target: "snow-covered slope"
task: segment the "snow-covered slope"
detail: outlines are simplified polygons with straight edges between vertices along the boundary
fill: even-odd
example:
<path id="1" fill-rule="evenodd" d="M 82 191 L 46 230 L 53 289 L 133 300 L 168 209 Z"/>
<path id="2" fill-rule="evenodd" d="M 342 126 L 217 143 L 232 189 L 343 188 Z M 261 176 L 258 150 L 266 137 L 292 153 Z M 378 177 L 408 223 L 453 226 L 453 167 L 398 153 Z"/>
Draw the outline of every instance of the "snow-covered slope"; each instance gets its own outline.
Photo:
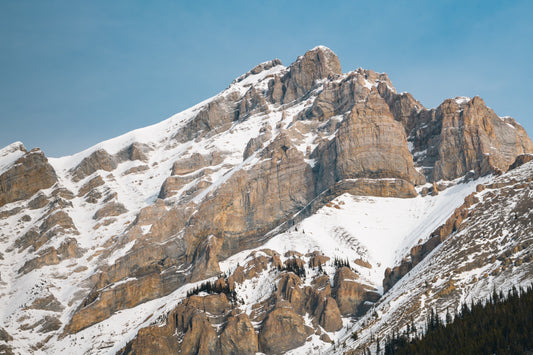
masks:
<path id="1" fill-rule="evenodd" d="M 385 269 L 395 266 L 406 256 L 411 248 L 428 238 L 431 232 L 444 223 L 454 210 L 462 204 L 465 197 L 474 191 L 476 186 L 481 181 L 475 181 L 452 186 L 436 196 L 420 196 L 410 199 L 364 196 L 354 196 L 350 194 L 344 194 L 336 198 L 315 213 L 287 231 L 279 234 L 257 249 L 269 248 L 276 251 L 282 255 L 290 251 L 296 251 L 304 255 L 316 250 L 333 259 L 336 258 L 352 260 L 360 259 L 371 264 L 371 268 L 354 265 L 364 280 L 382 293 L 382 282 Z M 224 261 L 223 265 L 235 265 L 243 262 L 250 253 L 248 249 Z M 225 271 L 229 271 L 228 267 L 221 267 Z"/>
<path id="2" fill-rule="evenodd" d="M 531 247 L 533 240 L 533 216 L 532 212 L 533 190 L 533 163 L 528 163 L 499 177 L 493 179 L 475 194 L 474 204 L 468 207 L 468 217 L 455 232 L 409 272 L 386 294 L 373 309 L 355 323 L 338 342 L 347 344 L 338 351 L 345 349 L 364 349 L 368 346 L 375 351 L 377 338 L 383 343 L 387 335 L 391 335 L 393 331 L 405 331 L 408 324 L 416 324 L 418 334 L 423 333 L 429 313 L 434 310 L 444 319 L 447 312 L 453 315 L 460 310 L 462 304 L 487 300 L 493 291 L 507 293 L 510 289 L 530 286 L 533 280 L 533 251 Z M 356 330 L 360 338 L 356 342 L 349 337 Z"/>
<path id="3" fill-rule="evenodd" d="M 96 257 L 107 249 L 114 238 L 124 233 L 127 226 L 134 221 L 139 211 L 155 202 L 174 162 L 180 158 L 196 154 L 222 153 L 225 157 L 213 173 L 213 184 L 195 199 L 199 202 L 211 189 L 226 181 L 233 171 L 243 168 L 242 154 L 250 137 L 257 136 L 260 128 L 266 124 L 274 126 L 280 120 L 281 114 L 257 115 L 223 133 L 194 142 L 177 143 L 173 136 L 211 102 L 224 99 L 231 94 L 243 95 L 251 85 L 260 86 L 265 76 L 284 71 L 285 67 L 278 65 L 257 75 L 251 75 L 241 81 L 234 83 L 220 94 L 154 125 L 133 131 L 116 138 L 103 142 L 75 155 L 48 159 L 58 175 L 58 185 L 39 193 L 44 196 L 52 196 L 59 186 L 73 192 L 79 191 L 87 183 L 97 177 L 103 178 L 104 183 L 99 189 L 102 194 L 116 193 L 115 200 L 125 206 L 128 211 L 103 223 L 92 216 L 107 203 L 104 199 L 94 203 L 88 202 L 85 196 L 74 196 L 62 210 L 71 217 L 76 230 L 75 237 L 84 254 L 81 258 L 71 259 L 21 275 L 19 271 L 35 254 L 31 248 L 21 251 L 13 247 L 19 239 L 34 227 L 34 221 L 40 222 L 54 210 L 49 205 L 35 209 L 26 209 L 26 201 L 15 202 L 2 207 L 2 211 L 20 211 L 2 219 L 0 223 L 0 279 L 0 302 L 6 306 L 1 308 L 0 315 L 1 324 L 14 338 L 13 347 L 21 352 L 32 351 L 31 347 L 40 341 L 48 339 L 49 332 L 38 332 L 45 316 L 57 316 L 58 312 L 31 309 L 30 305 L 37 299 L 53 294 L 57 301 L 66 308 L 61 310 L 59 319 L 63 325 L 67 323 L 80 298 L 87 290 L 83 281 L 95 273 L 101 263 L 111 264 L 130 249 L 133 243 L 129 243 L 103 261 Z M 121 348 L 125 343 L 155 311 L 193 286 L 189 285 L 168 296 L 116 314 L 107 321 L 78 334 L 55 341 L 43 351 L 49 353 L 60 353 L 78 347 L 83 354 L 89 351 L 100 352 L 100 348 L 112 343 L 111 353 Z M 128 160 L 121 163 L 110 173 L 99 170 L 77 182 L 72 180 L 72 171 L 84 160 L 100 149 L 114 155 L 134 143 L 146 144 L 149 148 L 147 161 Z M 0 150 L 0 173 L 7 169 L 24 154 L 22 143 L 16 142 Z M 44 246 L 58 248 L 70 233 L 59 233 Z M 146 166 L 140 173 L 127 173 L 131 168 Z M 29 216 L 26 222 L 22 220 L 24 216 Z M 179 199 L 179 192 L 173 199 Z"/>

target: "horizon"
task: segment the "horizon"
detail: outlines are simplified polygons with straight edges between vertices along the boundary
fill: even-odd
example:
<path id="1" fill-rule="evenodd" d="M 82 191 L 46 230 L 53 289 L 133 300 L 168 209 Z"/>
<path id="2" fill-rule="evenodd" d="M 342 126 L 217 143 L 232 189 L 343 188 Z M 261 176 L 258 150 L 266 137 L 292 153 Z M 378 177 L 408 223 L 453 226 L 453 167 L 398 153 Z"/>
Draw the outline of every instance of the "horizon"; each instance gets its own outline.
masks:
<path id="1" fill-rule="evenodd" d="M 0 85 L 0 113 L 3 129 L 0 135 L 0 148 L 20 140 L 28 150 L 39 146 L 49 158 L 71 155 L 133 130 L 160 122 L 222 91 L 236 78 L 263 61 L 279 58 L 287 66 L 314 46 L 325 45 L 338 55 L 344 73 L 361 68 L 387 73 L 398 92 L 409 92 L 427 108 L 434 108 L 447 98 L 480 96 L 499 116 L 511 116 L 533 135 L 533 109 L 525 104 L 531 96 L 530 82 L 533 76 L 530 64 L 533 54 L 533 24 L 529 18 L 533 5 L 524 0 L 499 4 L 495 1 L 475 1 L 467 5 L 454 1 L 428 5 L 421 1 L 400 4 L 390 1 L 379 4 L 336 2 L 325 7 L 318 2 L 286 4 L 278 0 L 267 4 L 236 1 L 223 5 L 213 2 L 206 6 L 161 2 L 152 6 L 139 2 L 120 1 L 109 4 L 100 0 L 90 3 L 58 1 L 45 3 L 29 2 L 0 3 L 1 72 L 3 79 Z"/>

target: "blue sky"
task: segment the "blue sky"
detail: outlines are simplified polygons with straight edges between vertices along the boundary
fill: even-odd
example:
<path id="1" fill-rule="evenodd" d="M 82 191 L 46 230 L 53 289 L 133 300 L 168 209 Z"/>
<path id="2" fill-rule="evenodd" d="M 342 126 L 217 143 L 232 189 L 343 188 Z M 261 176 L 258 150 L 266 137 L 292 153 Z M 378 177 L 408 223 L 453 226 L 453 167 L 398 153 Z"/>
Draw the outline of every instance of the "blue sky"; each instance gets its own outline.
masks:
<path id="1" fill-rule="evenodd" d="M 480 95 L 499 115 L 513 115 L 533 136 L 533 19 L 533 1 L 217 1 L 48 1 L 0 0 L 0 147 L 20 139 L 27 148 L 41 147 L 49 157 L 72 154 L 104 140 L 162 120 L 223 90 L 236 77 L 263 61 L 279 57 L 286 66 L 307 50 L 319 44 L 326 45 L 338 54 L 344 73 L 360 67 L 388 73 L 397 90 L 410 92 L 427 107 L 435 107 L 447 97 Z"/>

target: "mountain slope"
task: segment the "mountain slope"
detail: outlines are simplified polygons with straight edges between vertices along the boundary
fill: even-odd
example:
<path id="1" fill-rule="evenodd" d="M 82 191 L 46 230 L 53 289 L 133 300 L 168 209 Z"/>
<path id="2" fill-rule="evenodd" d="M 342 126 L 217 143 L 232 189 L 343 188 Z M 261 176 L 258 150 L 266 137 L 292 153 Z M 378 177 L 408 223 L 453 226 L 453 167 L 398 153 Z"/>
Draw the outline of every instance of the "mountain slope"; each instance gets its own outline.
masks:
<path id="1" fill-rule="evenodd" d="M 295 348 L 300 352 L 329 349 L 328 340 L 342 339 L 352 327 L 365 328 L 352 317 L 370 317 L 364 313 L 372 307 L 383 307 L 407 279 L 438 251 L 432 248 L 446 238 L 447 220 L 480 183 L 490 183 L 524 170 L 527 165 L 495 179 L 518 158 L 525 162 L 533 146 L 522 127 L 510 118 L 499 118 L 479 97 L 448 99 L 436 109 L 426 109 L 408 93 L 397 94 L 387 75 L 361 69 L 343 74 L 336 54 L 319 45 L 285 68 L 278 59 L 263 63 L 237 79 L 221 93 L 156 125 L 136 130 L 69 157 L 48 159 L 38 150 L 27 152 L 19 142 L 0 150 L 0 300 L 7 305 L 1 312 L 2 326 L 13 339 L 5 343 L 18 352 L 59 353 L 69 349 L 87 353 L 116 353 L 129 342 L 126 352 L 143 352 L 155 345 L 152 339 L 167 339 L 157 351 L 210 352 L 280 352 Z M 188 297 L 187 293 L 208 280 L 217 282 L 210 292 Z M 287 335 L 286 342 L 279 341 L 281 333 Z M 516 273 L 529 276 L 527 268 Z M 364 345 L 365 337 L 352 346 Z M 388 329 L 372 330 L 384 334 Z"/>
<path id="2" fill-rule="evenodd" d="M 347 347 L 361 348 L 368 345 L 370 336 L 377 340 L 393 330 L 403 329 L 413 321 L 420 331 L 431 308 L 443 317 L 447 311 L 453 313 L 460 310 L 461 304 L 483 301 L 495 290 L 504 292 L 513 288 L 527 287 L 531 285 L 533 266 L 532 233 L 533 163 L 530 162 L 495 179 L 480 186 L 460 208 L 466 217 L 459 223 L 454 231 L 424 259 L 395 284 L 385 295 L 373 312 L 360 319 L 355 326 L 360 336 L 356 343 L 347 339 Z"/>

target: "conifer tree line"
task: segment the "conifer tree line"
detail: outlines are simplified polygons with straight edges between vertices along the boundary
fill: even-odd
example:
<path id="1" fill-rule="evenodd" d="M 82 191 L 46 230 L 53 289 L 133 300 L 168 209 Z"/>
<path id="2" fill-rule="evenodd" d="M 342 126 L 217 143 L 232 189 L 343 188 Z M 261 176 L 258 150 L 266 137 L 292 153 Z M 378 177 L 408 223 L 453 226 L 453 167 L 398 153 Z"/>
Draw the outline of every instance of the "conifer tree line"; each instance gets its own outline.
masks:
<path id="1" fill-rule="evenodd" d="M 436 311 L 432 310 L 427 317 L 424 335 L 419 335 L 416 328 L 412 322 L 402 331 L 395 331 L 383 342 L 376 340 L 378 354 L 390 355 L 417 354 L 533 354 L 533 284 L 523 289 L 517 290 L 514 286 L 506 296 L 501 292 L 494 291 L 486 302 L 480 301 L 462 305 L 460 311 L 456 312 L 453 318 L 448 311 L 445 320 L 441 319 Z M 369 352 L 367 348 L 365 355 Z"/>
<path id="2" fill-rule="evenodd" d="M 305 266 L 304 265 L 300 265 L 296 259 L 292 258 L 287 260 L 284 267 L 282 266 L 278 266 L 278 270 L 281 271 L 285 271 L 292 272 L 301 278 L 305 278 L 306 274 Z"/>
<path id="3" fill-rule="evenodd" d="M 336 257 L 335 257 L 334 261 L 334 265 L 336 269 L 338 269 L 342 267 L 346 267 L 351 268 L 351 266 L 348 259 L 343 259 Z"/>
<path id="4" fill-rule="evenodd" d="M 191 297 L 189 296 L 197 295 L 201 292 L 205 292 L 209 294 L 217 294 L 224 293 L 231 302 L 237 302 L 237 294 L 235 290 L 230 288 L 227 282 L 223 283 L 218 283 L 215 281 L 207 281 L 194 288 L 187 291 L 186 297 Z"/>

